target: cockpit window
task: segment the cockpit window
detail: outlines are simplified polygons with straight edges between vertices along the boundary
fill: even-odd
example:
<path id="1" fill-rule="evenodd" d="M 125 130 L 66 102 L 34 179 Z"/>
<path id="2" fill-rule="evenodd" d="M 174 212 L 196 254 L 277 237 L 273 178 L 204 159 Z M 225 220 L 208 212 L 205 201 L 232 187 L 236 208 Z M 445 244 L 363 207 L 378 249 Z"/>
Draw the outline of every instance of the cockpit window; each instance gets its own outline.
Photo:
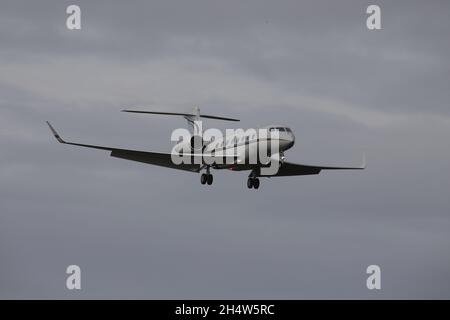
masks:
<path id="1" fill-rule="evenodd" d="M 281 127 L 273 127 L 269 128 L 269 131 L 273 131 L 286 132 L 291 132 L 289 128 Z"/>

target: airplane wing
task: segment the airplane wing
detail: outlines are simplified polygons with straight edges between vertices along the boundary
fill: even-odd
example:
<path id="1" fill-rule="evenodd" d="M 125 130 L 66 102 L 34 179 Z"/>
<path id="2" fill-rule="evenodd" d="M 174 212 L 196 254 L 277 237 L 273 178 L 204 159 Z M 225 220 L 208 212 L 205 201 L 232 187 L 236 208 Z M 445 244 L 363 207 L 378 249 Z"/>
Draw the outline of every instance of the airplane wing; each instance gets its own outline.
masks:
<path id="1" fill-rule="evenodd" d="M 61 137 L 51 125 L 47 120 L 47 122 L 49 127 L 55 137 L 60 143 L 90 148 L 98 149 L 102 150 L 111 151 L 111 156 L 114 157 L 144 163 L 165 167 L 182 170 L 194 172 L 199 172 L 201 168 L 201 164 L 175 164 L 172 162 L 171 153 L 162 153 L 141 151 L 124 149 L 114 148 L 109 147 L 85 144 L 74 143 L 65 141 Z"/>
<path id="2" fill-rule="evenodd" d="M 314 175 L 318 174 L 323 170 L 360 170 L 365 169 L 365 156 L 363 156 L 363 164 L 359 167 L 344 167 L 322 166 L 318 166 L 299 164 L 292 163 L 286 162 L 282 163 L 278 171 L 275 175 L 258 175 L 262 177 L 285 176 L 310 175 Z"/>

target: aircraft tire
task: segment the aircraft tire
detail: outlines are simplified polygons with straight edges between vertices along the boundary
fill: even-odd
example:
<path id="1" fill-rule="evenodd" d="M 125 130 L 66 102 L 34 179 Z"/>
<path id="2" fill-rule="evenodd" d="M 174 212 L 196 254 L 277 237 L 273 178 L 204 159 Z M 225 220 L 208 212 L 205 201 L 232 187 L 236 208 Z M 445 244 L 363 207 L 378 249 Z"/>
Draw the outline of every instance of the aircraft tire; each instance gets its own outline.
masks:
<path id="1" fill-rule="evenodd" d="M 213 176 L 212 174 L 208 174 L 207 177 L 206 181 L 208 185 L 211 185 L 213 182 Z"/>
<path id="2" fill-rule="evenodd" d="M 255 178 L 253 181 L 253 187 L 254 189 L 258 189 L 260 185 L 260 182 L 258 178 Z"/>
<path id="3" fill-rule="evenodd" d="M 248 178 L 247 182 L 247 186 L 250 190 L 253 186 L 253 179 L 252 178 Z"/>

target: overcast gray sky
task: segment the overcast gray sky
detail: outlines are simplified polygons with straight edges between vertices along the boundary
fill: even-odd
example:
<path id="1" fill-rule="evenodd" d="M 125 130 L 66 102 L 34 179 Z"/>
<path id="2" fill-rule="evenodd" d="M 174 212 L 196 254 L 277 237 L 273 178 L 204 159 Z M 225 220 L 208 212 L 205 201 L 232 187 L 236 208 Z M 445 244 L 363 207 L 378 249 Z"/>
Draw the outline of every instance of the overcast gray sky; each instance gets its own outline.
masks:
<path id="1" fill-rule="evenodd" d="M 0 298 L 450 298 L 450 170 L 450 61 L 449 1 L 8 1 L 0 2 Z M 83 142 L 156 151 L 171 151 L 170 131 L 185 125 L 183 119 L 124 114 L 118 110 L 135 106 L 170 111 L 186 111 L 197 105 L 206 113 L 240 118 L 239 127 L 256 127 L 278 122 L 294 129 L 297 144 L 287 154 L 288 161 L 330 165 L 359 164 L 362 152 L 366 152 L 368 169 L 361 172 L 323 172 L 318 176 L 263 179 L 257 192 L 246 188 L 247 173 L 216 171 L 213 187 L 200 186 L 199 175 L 110 158 L 108 152 L 58 145 L 44 123 L 49 119 L 65 138 Z M 65 289 L 66 266 L 77 263 L 82 269 L 82 291 L 75 292 Z M 381 6 L 382 31 L 369 31 L 365 25 L 367 5 L 377 4 Z M 82 13 L 82 30 L 66 30 L 66 6 L 79 3 Z M 381 266 L 381 291 L 367 291 L 365 270 L 370 263 Z M 206 125 L 222 128 L 227 124 L 210 121 Z"/>

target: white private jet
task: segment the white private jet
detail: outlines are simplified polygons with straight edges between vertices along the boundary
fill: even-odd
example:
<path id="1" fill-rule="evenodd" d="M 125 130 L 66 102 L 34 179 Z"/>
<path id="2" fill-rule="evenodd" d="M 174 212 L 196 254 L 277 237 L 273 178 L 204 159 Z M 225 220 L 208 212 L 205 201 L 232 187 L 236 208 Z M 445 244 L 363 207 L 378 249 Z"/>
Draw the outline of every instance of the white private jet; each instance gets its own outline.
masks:
<path id="1" fill-rule="evenodd" d="M 148 111 L 130 110 L 121 110 L 125 112 L 145 114 L 169 115 L 184 116 L 194 133 L 189 141 L 183 141 L 176 144 L 173 149 L 178 154 L 189 148 L 191 154 L 186 155 L 192 158 L 201 157 L 200 161 L 188 163 L 175 164 L 173 160 L 173 153 L 162 153 L 115 148 L 102 146 L 69 142 L 63 140 L 47 120 L 47 124 L 58 142 L 65 144 L 110 151 L 113 157 L 176 169 L 199 173 L 203 170 L 207 171 L 201 174 L 201 184 L 211 185 L 213 181 L 213 176 L 210 169 L 226 169 L 235 171 L 250 170 L 246 187 L 258 189 L 260 185 L 259 177 L 311 175 L 319 174 L 321 170 L 360 170 L 365 168 L 365 156 L 363 156 L 363 164 L 358 167 L 342 167 L 309 165 L 292 163 L 285 161 L 284 152 L 292 147 L 295 142 L 295 137 L 291 129 L 285 126 L 275 125 L 265 127 L 269 132 L 277 130 L 278 150 L 268 150 L 271 157 L 278 152 L 278 169 L 276 173 L 268 175 L 263 173 L 261 169 L 269 166 L 268 162 L 261 162 L 260 158 L 256 155 L 257 162 L 253 164 L 247 160 L 255 156 L 252 152 L 257 152 L 264 142 L 264 148 L 268 146 L 267 141 L 271 138 L 261 138 L 255 133 L 248 131 L 212 141 L 206 141 L 200 136 L 201 142 L 199 147 L 195 141 L 196 135 L 195 131 L 196 123 L 200 118 L 204 118 L 228 121 L 240 121 L 236 119 L 200 114 L 199 108 L 194 108 L 193 113 L 183 113 Z M 208 163 L 204 162 L 205 157 L 212 157 Z M 231 164 L 229 160 L 230 149 L 232 149 Z M 224 160 L 225 157 L 227 161 L 213 161 L 217 159 Z"/>

